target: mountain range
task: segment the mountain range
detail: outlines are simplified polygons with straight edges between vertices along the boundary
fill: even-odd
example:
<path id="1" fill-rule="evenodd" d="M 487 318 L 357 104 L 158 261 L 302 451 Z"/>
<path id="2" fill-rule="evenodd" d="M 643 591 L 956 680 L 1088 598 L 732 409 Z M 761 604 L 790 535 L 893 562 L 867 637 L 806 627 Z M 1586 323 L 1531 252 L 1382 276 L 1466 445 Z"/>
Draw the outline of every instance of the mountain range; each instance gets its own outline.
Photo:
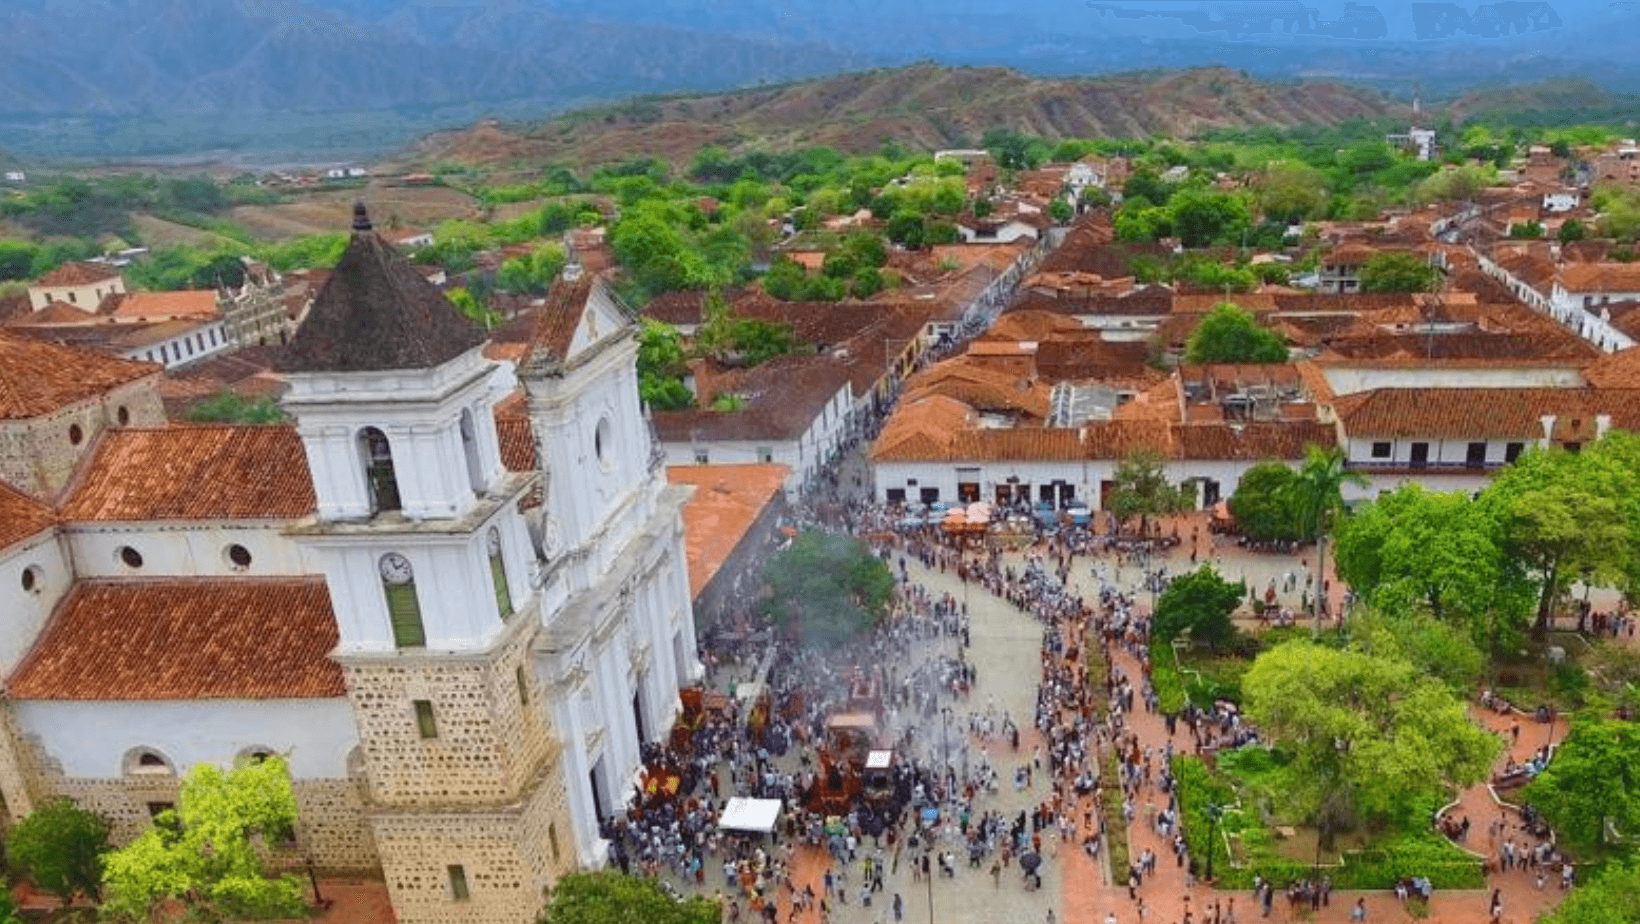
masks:
<path id="1" fill-rule="evenodd" d="M 1042 0 L 835 0 L 822 4 L 781 0 L 369 0 L 6 0 L 0 32 L 0 146 L 32 155 L 113 157 L 235 149 L 315 155 L 389 149 L 432 128 L 469 123 L 481 117 L 527 118 L 640 94 L 747 87 L 925 60 L 951 65 L 1004 66 L 1037 76 L 1091 75 L 1220 64 L 1268 79 L 1323 78 L 1376 85 L 1402 96 L 1452 94 L 1475 86 L 1580 74 L 1613 90 L 1640 83 L 1640 3 L 1596 0 L 1515 0 L 1466 6 L 1452 3 L 1305 3 L 1300 0 Z"/>
<path id="2" fill-rule="evenodd" d="M 823 144 L 850 153 L 868 153 L 890 138 L 923 149 L 975 146 L 988 129 L 1003 128 L 1045 138 L 1187 136 L 1212 128 L 1317 124 L 1410 115 L 1410 107 L 1378 91 L 1319 81 L 1277 83 L 1254 80 L 1226 68 L 1203 68 L 1154 74 L 1080 78 L 1033 78 L 1004 68 L 950 68 L 927 64 L 857 73 L 775 87 L 644 100 L 572 112 L 540 124 L 509 125 L 488 121 L 466 130 L 434 133 L 394 163 L 405 170 L 439 161 L 494 167 L 516 164 L 566 163 L 591 165 L 651 154 L 681 163 L 707 144 L 734 148 L 743 141 L 775 148 Z"/>

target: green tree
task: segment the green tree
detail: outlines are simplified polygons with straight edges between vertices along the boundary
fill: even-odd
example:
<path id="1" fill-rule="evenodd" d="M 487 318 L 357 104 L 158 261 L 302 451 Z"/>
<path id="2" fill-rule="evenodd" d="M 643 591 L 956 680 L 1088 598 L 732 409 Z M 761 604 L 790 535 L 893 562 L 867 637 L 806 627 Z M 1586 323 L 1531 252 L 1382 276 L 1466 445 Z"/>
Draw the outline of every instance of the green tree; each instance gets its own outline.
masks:
<path id="1" fill-rule="evenodd" d="M 641 400 L 650 407 L 661 410 L 680 410 L 693 405 L 693 395 L 680 378 L 685 370 L 685 354 L 682 344 L 682 336 L 676 328 L 651 318 L 642 318 L 640 322 L 637 364 Z"/>
<path id="2" fill-rule="evenodd" d="M 1240 197 L 1214 190 L 1187 185 L 1173 196 L 1169 206 L 1173 234 L 1179 237 L 1185 247 L 1203 247 L 1216 241 L 1235 241 L 1252 223 L 1245 203 Z"/>
<path id="3" fill-rule="evenodd" d="M 1358 650 L 1378 656 L 1408 661 L 1421 671 L 1441 679 L 1458 695 L 1464 695 L 1475 686 L 1481 676 L 1486 660 L 1481 648 L 1465 628 L 1440 621 L 1422 611 L 1383 612 L 1366 607 L 1352 614 L 1350 628 L 1351 644 Z"/>
<path id="4" fill-rule="evenodd" d="M 105 817 L 79 807 L 71 799 L 59 798 L 40 805 L 13 828 L 8 845 L 11 863 L 40 888 L 59 897 L 65 908 L 71 905 L 77 892 L 96 902 L 101 900 L 104 857 L 109 851 L 110 823 Z"/>
<path id="5" fill-rule="evenodd" d="M 1167 481 L 1166 461 L 1161 455 L 1151 450 L 1141 449 L 1131 453 L 1121 460 L 1114 474 L 1114 485 L 1110 498 L 1109 507 L 1113 515 L 1123 522 L 1138 516 L 1140 536 L 1147 533 L 1150 518 L 1174 514 L 1189 509 L 1191 505 L 1190 497 L 1184 489 Z"/>
<path id="6" fill-rule="evenodd" d="M 1386 612 L 1423 611 L 1437 619 L 1453 621 L 1487 643 L 1504 649 L 1525 626 L 1532 590 L 1502 550 L 1502 529 L 1492 509 L 1474 500 L 1468 492 L 1432 493 L 1413 482 L 1360 507 L 1335 529 L 1335 555 L 1339 575 L 1366 603 Z"/>
<path id="7" fill-rule="evenodd" d="M 1253 183 L 1255 201 L 1264 218 L 1290 223 L 1319 216 L 1325 207 L 1327 200 L 1327 186 L 1321 172 L 1312 166 L 1298 162 L 1281 162 L 1272 164 L 1256 174 Z"/>
<path id="8" fill-rule="evenodd" d="M 1184 361 L 1190 364 L 1223 363 L 1278 363 L 1287 361 L 1289 353 L 1284 340 L 1277 334 L 1261 327 L 1250 313 L 1233 303 L 1224 302 L 1216 305 L 1198 324 L 1187 340 Z"/>
<path id="9" fill-rule="evenodd" d="M 1307 641 L 1291 641 L 1260 654 L 1241 682 L 1248 716 L 1293 758 L 1281 789 L 1295 810 L 1321 827 L 1324 842 L 1359 819 L 1375 824 L 1398 818 L 1423 795 L 1446 793 L 1483 779 L 1502 742 L 1468 718 L 1463 700 L 1406 661 L 1321 646 Z"/>
<path id="10" fill-rule="evenodd" d="M 1155 169 L 1147 165 L 1143 165 L 1132 170 L 1124 182 L 1122 190 L 1124 204 L 1136 198 L 1142 198 L 1152 205 L 1165 205 L 1172 196 L 1173 187 L 1163 181 Z"/>
<path id="11" fill-rule="evenodd" d="M 502 319 L 500 314 L 487 306 L 487 297 L 483 301 L 468 288 L 458 287 L 447 290 L 444 295 L 466 318 L 490 330 L 501 323 Z"/>
<path id="12" fill-rule="evenodd" d="M 1640 858 L 1630 857 L 1625 860 L 1613 861 L 1598 873 L 1592 881 L 1579 885 L 1552 911 L 1540 919 L 1540 924 L 1632 924 L 1640 919 Z"/>
<path id="13" fill-rule="evenodd" d="M 537 919 L 537 924 L 704 924 L 719 924 L 723 914 L 719 902 L 696 896 L 681 902 L 672 898 L 653 880 L 625 875 L 612 869 L 586 873 L 572 873 L 560 878 L 550 891 L 547 905 Z"/>
<path id="14" fill-rule="evenodd" d="M 209 764 L 196 764 L 182 780 L 178 809 L 160 814 L 155 825 L 126 847 L 107 855 L 103 881 L 108 895 L 103 912 L 118 919 L 144 920 L 163 899 L 184 899 L 224 915 L 251 918 L 305 917 L 307 910 L 300 881 L 293 876 L 268 879 L 252 837 L 259 836 L 270 840 L 287 836 L 296 822 L 297 808 L 285 759 L 274 757 L 225 772 Z"/>
<path id="15" fill-rule="evenodd" d="M 266 396 L 248 399 L 230 390 L 222 389 L 195 404 L 188 410 L 187 417 L 189 421 L 197 423 L 226 423 L 247 425 L 287 424 L 291 419 L 273 398 Z"/>
<path id="16" fill-rule="evenodd" d="M 1230 641 L 1236 632 L 1230 616 L 1247 594 L 1245 583 L 1231 583 L 1223 579 L 1211 565 L 1203 565 L 1198 569 L 1175 578 L 1157 600 L 1151 633 L 1158 643 L 1169 643 L 1188 629 L 1192 642 L 1204 642 L 1214 649 Z"/>
<path id="17" fill-rule="evenodd" d="M 1640 725 L 1624 721 L 1578 721 L 1566 741 L 1556 751 L 1553 760 L 1523 793 L 1523 798 L 1542 810 L 1560 836 L 1576 845 L 1592 848 L 1605 843 L 1607 823 L 1623 836 L 1640 835 Z"/>
<path id="18" fill-rule="evenodd" d="M 1292 493 L 1297 482 L 1297 473 L 1285 463 L 1277 461 L 1265 461 L 1252 466 L 1241 478 L 1228 503 L 1238 531 L 1256 541 L 1295 541 L 1306 538 L 1300 531 Z"/>
<path id="19" fill-rule="evenodd" d="M 1640 469 L 1634 437 L 1620 432 L 1611 434 L 1580 452 L 1533 449 L 1523 454 L 1482 493 L 1481 502 L 1503 526 L 1503 552 L 1533 577 L 1539 589 L 1534 632 L 1547 633 L 1555 599 L 1578 577 L 1586 574 L 1590 580 L 1633 584 L 1637 543 L 1640 532 Z"/>
<path id="20" fill-rule="evenodd" d="M 850 535 L 813 531 L 802 532 L 790 547 L 772 556 L 762 572 L 769 592 L 767 608 L 780 626 L 799 635 L 806 646 L 828 646 L 862 638 L 885 618 L 893 595 L 894 579 L 889 567 L 865 542 Z"/>
<path id="21" fill-rule="evenodd" d="M 0 280 L 23 280 L 31 277 L 35 261 L 39 253 L 39 248 L 35 245 L 25 241 L 8 240 L 0 242 Z"/>
<path id="22" fill-rule="evenodd" d="M 1508 230 L 1508 237 L 1518 239 L 1541 239 L 1546 232 L 1541 222 L 1532 220 L 1530 221 L 1511 224 Z"/>
<path id="23" fill-rule="evenodd" d="M 1325 576 L 1325 542 L 1338 516 L 1345 508 L 1341 490 L 1345 484 L 1365 488 L 1369 483 L 1365 476 L 1344 469 L 1345 455 L 1341 446 L 1323 447 L 1311 444 L 1306 446 L 1304 463 L 1300 468 L 1292 493 L 1301 533 L 1317 543 L 1314 605 L 1315 633 L 1319 634 L 1326 585 Z"/>
<path id="24" fill-rule="evenodd" d="M 1061 198 L 1056 198 L 1049 204 L 1049 214 L 1053 221 L 1060 224 L 1068 222 L 1074 215 L 1074 209 L 1068 202 Z"/>
<path id="25" fill-rule="evenodd" d="M 1562 223 L 1557 233 L 1557 239 L 1562 243 L 1569 243 L 1584 240 L 1587 235 L 1587 230 L 1583 223 L 1576 219 L 1568 219 Z"/>
<path id="26" fill-rule="evenodd" d="M 1365 293 L 1404 293 L 1433 292 L 1439 289 L 1442 277 L 1440 270 L 1430 264 L 1419 254 L 1399 252 L 1383 252 L 1375 255 L 1369 259 L 1360 272 L 1361 289 Z"/>

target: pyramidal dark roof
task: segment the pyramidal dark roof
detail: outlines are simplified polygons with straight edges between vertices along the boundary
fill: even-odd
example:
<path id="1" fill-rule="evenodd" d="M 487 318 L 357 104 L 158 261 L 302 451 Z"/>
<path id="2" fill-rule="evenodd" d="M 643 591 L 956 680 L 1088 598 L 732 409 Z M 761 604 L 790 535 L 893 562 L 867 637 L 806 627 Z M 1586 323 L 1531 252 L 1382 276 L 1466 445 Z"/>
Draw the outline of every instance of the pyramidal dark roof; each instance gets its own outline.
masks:
<path id="1" fill-rule="evenodd" d="M 466 318 L 389 243 L 374 232 L 362 202 L 355 207 L 352 239 L 297 332 L 279 357 L 278 369 L 289 372 L 347 372 L 430 368 L 454 358 L 486 341 L 484 330 Z"/>

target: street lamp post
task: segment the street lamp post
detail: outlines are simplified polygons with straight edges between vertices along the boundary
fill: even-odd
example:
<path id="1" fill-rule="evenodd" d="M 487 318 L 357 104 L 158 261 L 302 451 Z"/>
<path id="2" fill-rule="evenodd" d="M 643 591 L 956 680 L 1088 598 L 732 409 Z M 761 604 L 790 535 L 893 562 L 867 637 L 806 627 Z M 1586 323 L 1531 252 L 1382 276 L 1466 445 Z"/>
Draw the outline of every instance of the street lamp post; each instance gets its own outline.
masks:
<path id="1" fill-rule="evenodd" d="M 1216 827 L 1223 813 L 1223 806 L 1216 802 L 1210 802 L 1205 806 L 1208 822 L 1207 855 L 1205 873 L 1205 881 L 1209 882 L 1213 881 L 1213 862 Z"/>

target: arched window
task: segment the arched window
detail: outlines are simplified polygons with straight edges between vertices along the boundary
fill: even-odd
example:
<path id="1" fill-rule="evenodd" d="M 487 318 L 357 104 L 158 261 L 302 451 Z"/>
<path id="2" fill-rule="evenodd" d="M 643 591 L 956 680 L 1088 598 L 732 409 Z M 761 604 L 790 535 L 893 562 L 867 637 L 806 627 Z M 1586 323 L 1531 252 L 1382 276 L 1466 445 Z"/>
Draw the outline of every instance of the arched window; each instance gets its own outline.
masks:
<path id="1" fill-rule="evenodd" d="M 379 567 L 396 647 L 401 648 L 425 647 L 425 634 L 415 588 L 413 570 L 409 561 L 403 556 L 396 553 L 389 553 L 380 558 Z"/>
<path id="2" fill-rule="evenodd" d="M 155 749 L 144 747 L 137 747 L 127 752 L 123 761 L 123 773 L 128 776 L 171 776 L 175 774 L 174 768 L 168 759 Z"/>
<path id="3" fill-rule="evenodd" d="M 487 536 L 487 551 L 498 608 L 501 619 L 506 620 L 513 612 L 507 580 L 500 533 L 496 527 L 491 527 Z"/>
<path id="4" fill-rule="evenodd" d="M 476 495 L 483 495 L 485 487 L 480 461 L 473 415 L 470 410 L 463 409 L 459 423 L 461 439 L 471 488 Z"/>
<path id="5" fill-rule="evenodd" d="M 371 513 L 402 509 L 395 473 L 390 444 L 385 434 L 375 427 L 365 427 L 360 433 L 358 438 L 371 502 Z"/>

